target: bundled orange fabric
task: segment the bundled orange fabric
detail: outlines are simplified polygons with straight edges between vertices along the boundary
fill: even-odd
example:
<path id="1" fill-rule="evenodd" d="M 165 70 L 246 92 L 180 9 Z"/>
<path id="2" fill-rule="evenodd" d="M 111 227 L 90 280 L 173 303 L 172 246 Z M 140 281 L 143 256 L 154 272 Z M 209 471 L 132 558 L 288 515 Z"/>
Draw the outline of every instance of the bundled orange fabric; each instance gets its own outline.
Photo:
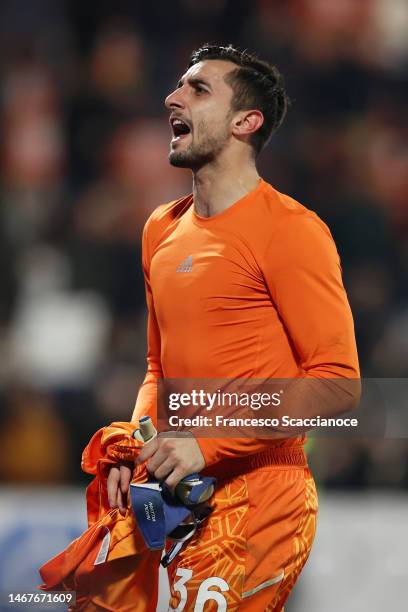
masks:
<path id="1" fill-rule="evenodd" d="M 141 446 L 132 436 L 134 424 L 117 422 L 98 431 L 93 437 L 84 451 L 82 459 L 82 468 L 88 473 L 95 474 L 95 478 L 87 489 L 87 507 L 89 528 L 63 551 L 40 568 L 40 573 L 44 583 L 40 588 L 44 590 L 69 590 L 76 591 L 76 604 L 69 609 L 88 611 L 109 610 L 117 612 L 152 612 L 156 610 L 158 587 L 158 572 L 151 569 L 159 566 L 161 551 L 148 551 L 130 510 L 123 516 L 116 510 L 109 509 L 106 486 L 107 466 L 122 460 L 134 460 Z M 139 468 L 134 475 L 133 481 L 142 482 L 148 480 L 145 468 Z"/>
<path id="2" fill-rule="evenodd" d="M 104 427 L 96 432 L 83 452 L 81 467 L 84 472 L 95 475 L 94 479 L 88 487 L 86 492 L 88 525 L 92 524 L 104 516 L 110 509 L 106 486 L 108 467 L 121 461 L 129 461 L 134 462 L 142 445 L 140 441 L 133 438 L 132 434 L 135 429 L 134 423 L 128 422 L 113 422 L 110 426 Z M 148 479 L 145 467 L 138 467 L 132 476 L 135 482 L 144 482 Z"/>

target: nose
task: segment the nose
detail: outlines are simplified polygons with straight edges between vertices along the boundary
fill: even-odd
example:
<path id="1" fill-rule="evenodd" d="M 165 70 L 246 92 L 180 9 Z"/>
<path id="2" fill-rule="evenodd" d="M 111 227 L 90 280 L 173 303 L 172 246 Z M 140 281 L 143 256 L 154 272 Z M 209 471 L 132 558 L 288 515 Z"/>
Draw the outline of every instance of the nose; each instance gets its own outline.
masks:
<path id="1" fill-rule="evenodd" d="M 166 97 L 165 102 L 166 109 L 181 108 L 184 106 L 182 94 L 182 89 L 183 88 L 179 87 Z"/>

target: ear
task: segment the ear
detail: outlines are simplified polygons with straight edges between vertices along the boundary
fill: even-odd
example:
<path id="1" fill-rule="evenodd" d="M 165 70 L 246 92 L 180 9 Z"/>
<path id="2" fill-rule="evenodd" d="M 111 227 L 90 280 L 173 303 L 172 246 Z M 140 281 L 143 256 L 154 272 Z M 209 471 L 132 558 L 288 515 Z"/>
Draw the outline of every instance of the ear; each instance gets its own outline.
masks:
<path id="1" fill-rule="evenodd" d="M 241 137 L 249 136 L 259 129 L 264 122 L 264 118 L 262 112 L 258 110 L 247 110 L 245 111 L 241 111 L 237 113 L 232 122 L 232 134 L 239 138 Z"/>

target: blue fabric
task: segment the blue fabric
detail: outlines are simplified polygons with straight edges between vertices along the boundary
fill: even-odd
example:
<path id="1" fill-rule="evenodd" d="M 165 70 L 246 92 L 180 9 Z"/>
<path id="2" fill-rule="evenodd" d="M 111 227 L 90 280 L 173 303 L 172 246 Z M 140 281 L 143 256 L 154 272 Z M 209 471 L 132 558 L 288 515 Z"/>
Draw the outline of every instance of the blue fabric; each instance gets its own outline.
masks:
<path id="1" fill-rule="evenodd" d="M 133 512 L 139 528 L 149 549 L 160 549 L 164 548 L 166 536 L 172 531 L 190 515 L 190 509 L 186 507 L 176 500 L 167 495 L 163 495 L 160 483 L 155 483 L 135 484 L 131 484 L 130 488 L 131 502 Z"/>

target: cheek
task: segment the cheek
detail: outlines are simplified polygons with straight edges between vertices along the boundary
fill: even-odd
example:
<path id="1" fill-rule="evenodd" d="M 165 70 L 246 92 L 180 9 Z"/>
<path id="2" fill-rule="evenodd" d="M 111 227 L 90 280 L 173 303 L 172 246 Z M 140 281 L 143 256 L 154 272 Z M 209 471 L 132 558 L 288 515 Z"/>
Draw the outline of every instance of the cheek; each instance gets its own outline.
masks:
<path id="1" fill-rule="evenodd" d="M 202 142 L 205 141 L 218 141 L 225 138 L 227 131 L 227 124 L 225 118 L 217 117 L 214 111 L 214 116 L 210 118 L 206 119 L 202 119 L 197 123 L 197 127 L 194 131 L 194 135 L 196 139 Z"/>
<path id="2" fill-rule="evenodd" d="M 196 140 L 203 141 L 201 140 L 206 139 L 211 128 L 205 120 L 201 119 L 196 124 L 193 134 L 193 138 Z"/>

